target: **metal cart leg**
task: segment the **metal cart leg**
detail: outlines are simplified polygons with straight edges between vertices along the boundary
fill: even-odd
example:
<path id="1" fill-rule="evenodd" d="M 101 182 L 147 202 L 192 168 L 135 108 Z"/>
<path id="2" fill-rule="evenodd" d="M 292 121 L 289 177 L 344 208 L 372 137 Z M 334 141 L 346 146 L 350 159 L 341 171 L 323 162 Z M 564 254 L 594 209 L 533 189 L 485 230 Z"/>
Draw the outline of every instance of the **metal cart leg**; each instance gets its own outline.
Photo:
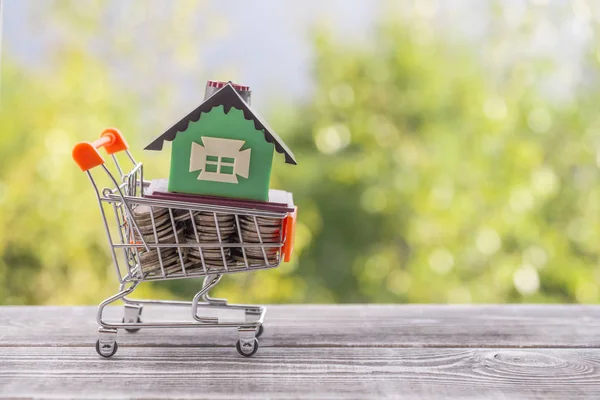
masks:
<path id="1" fill-rule="evenodd" d="M 141 314 L 144 306 L 137 304 L 124 304 L 124 312 L 123 323 L 141 323 Z M 130 333 L 134 333 L 140 330 L 142 328 L 126 328 L 125 330 Z"/>
<path id="2" fill-rule="evenodd" d="M 221 299 L 209 297 L 208 291 L 201 296 L 201 297 L 204 302 L 211 305 L 216 306 L 227 306 L 227 299 Z M 211 283 L 215 275 L 209 275 L 204 278 L 203 284 L 203 288 L 210 285 L 210 288 L 214 287 L 219 281 L 222 276 L 217 274 L 218 278 L 216 283 Z"/>
<path id="3" fill-rule="evenodd" d="M 229 305 L 226 299 L 218 299 L 210 297 L 208 293 L 210 289 L 211 289 L 219 283 L 221 275 L 209 275 L 204 279 L 203 286 L 203 293 L 200 297 L 203 301 L 203 303 L 198 302 L 196 307 L 205 307 L 229 309 L 244 309 L 245 315 L 245 322 L 254 323 L 259 323 L 258 327 L 255 330 L 257 339 L 259 337 L 265 332 L 262 323 L 266 310 L 264 307 L 248 305 Z M 195 314 L 197 318 L 201 318 L 206 321 L 206 317 L 199 317 L 196 312 Z"/>
<path id="4" fill-rule="evenodd" d="M 260 321 L 260 325 L 258 327 L 255 331 L 256 333 L 255 337 L 258 338 L 264 333 L 264 329 L 262 321 L 264 320 L 264 316 L 266 312 L 266 307 L 247 307 L 245 311 L 245 318 L 246 322 L 251 322 Z"/>
<path id="5" fill-rule="evenodd" d="M 200 322 L 207 323 L 211 323 L 218 324 L 218 318 L 214 317 L 198 316 L 198 307 L 208 306 L 217 307 L 225 307 L 228 305 L 225 299 L 223 304 L 221 301 L 216 304 L 208 302 L 204 303 L 201 303 L 200 300 L 205 298 L 205 296 L 208 297 L 208 291 L 218 284 L 222 276 L 217 274 L 210 274 L 204 279 L 202 288 L 195 296 L 192 302 L 192 315 L 194 319 Z"/>
<path id="6" fill-rule="evenodd" d="M 136 300 L 127 298 L 138 286 L 139 282 L 121 284 L 119 292 L 100 303 L 97 314 L 97 319 L 99 326 L 99 338 L 96 344 L 97 353 L 104 357 L 110 357 L 116 353 L 118 346 L 116 341 L 117 329 L 124 329 L 129 332 L 135 332 L 142 328 L 170 328 L 174 327 L 187 328 L 234 328 L 238 330 L 239 339 L 236 344 L 236 349 L 242 356 L 249 357 L 254 355 L 258 349 L 258 338 L 263 332 L 263 323 L 266 312 L 266 307 L 253 305 L 229 304 L 225 300 L 209 298 L 208 292 L 218 284 L 223 275 L 213 274 L 205 278 L 202 288 L 195 296 L 192 302 L 148 300 Z M 194 321 L 190 322 L 182 321 L 162 321 L 142 322 L 140 318 L 144 305 L 169 305 L 190 307 Z M 109 322 L 104 320 L 103 313 L 106 306 L 122 299 L 125 303 L 123 322 Z M 199 308 L 205 309 L 209 308 L 218 311 L 232 310 L 233 311 L 244 312 L 244 317 L 236 321 L 220 321 L 218 317 L 199 315 Z"/>
<path id="7" fill-rule="evenodd" d="M 207 324 L 220 325 L 218 317 L 212 317 L 200 316 L 198 313 L 198 308 L 209 308 L 237 310 L 243 310 L 245 314 L 244 323 L 238 327 L 239 340 L 236 344 L 236 348 L 239 353 L 245 357 L 249 357 L 255 354 L 258 349 L 258 342 L 257 338 L 261 336 L 264 331 L 263 323 L 266 312 L 266 307 L 243 305 L 228 305 L 225 300 L 217 302 L 206 301 L 202 304 L 199 299 L 212 299 L 208 296 L 208 292 L 219 283 L 222 275 L 210 275 L 205 278 L 202 289 L 195 296 L 192 303 L 192 314 L 193 318 L 200 322 Z"/>

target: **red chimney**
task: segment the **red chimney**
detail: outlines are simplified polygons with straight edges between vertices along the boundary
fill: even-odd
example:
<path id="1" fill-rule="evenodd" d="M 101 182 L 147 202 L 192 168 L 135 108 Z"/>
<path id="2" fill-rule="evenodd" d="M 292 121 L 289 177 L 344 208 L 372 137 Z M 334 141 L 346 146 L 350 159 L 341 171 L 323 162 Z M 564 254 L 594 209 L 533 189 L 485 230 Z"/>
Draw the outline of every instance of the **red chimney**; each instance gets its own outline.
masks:
<path id="1" fill-rule="evenodd" d="M 209 98 L 219 90 L 229 83 L 235 88 L 237 92 L 249 106 L 251 102 L 251 92 L 249 86 L 247 86 L 236 84 L 230 81 L 229 82 L 208 80 L 206 85 L 205 96 L 205 100 Z"/>

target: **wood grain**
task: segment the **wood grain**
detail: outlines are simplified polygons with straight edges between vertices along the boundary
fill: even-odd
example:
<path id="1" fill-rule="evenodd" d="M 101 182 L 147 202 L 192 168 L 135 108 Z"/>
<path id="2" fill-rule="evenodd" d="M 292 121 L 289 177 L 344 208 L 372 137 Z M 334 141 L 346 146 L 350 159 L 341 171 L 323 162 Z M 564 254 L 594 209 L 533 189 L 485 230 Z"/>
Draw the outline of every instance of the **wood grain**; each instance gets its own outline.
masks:
<path id="1" fill-rule="evenodd" d="M 0 356 L 0 393 L 6 397 L 52 397 L 63 398 L 86 393 L 93 397 L 113 398 L 122 396 L 163 398 L 167 397 L 238 398 L 302 397 L 311 398 L 445 398 L 527 398 L 538 399 L 595 398 L 600 391 L 600 350 L 570 350 L 462 349 L 343 348 L 318 349 L 306 348 L 265 348 L 250 359 L 237 357 L 233 349 L 184 348 L 124 348 L 111 360 L 100 359 L 89 348 L 4 348 Z"/>
<path id="2" fill-rule="evenodd" d="M 358 346 L 378 347 L 528 347 L 537 348 L 544 347 L 577 348 L 600 347 L 600 307 L 567 305 L 563 306 L 457 306 L 411 305 L 394 306 L 380 305 L 357 305 L 329 306 L 269 306 L 265 326 L 268 333 L 261 342 L 261 347 L 281 346 L 319 347 Z M 2 307 L 0 313 L 0 345 L 35 346 L 53 345 L 62 346 L 88 346 L 93 344 L 97 329 L 95 307 Z M 142 331 L 134 335 L 119 334 L 119 340 L 133 346 L 230 346 L 236 335 L 234 330 L 159 329 Z M 147 308 L 143 312 L 143 321 L 160 318 L 192 320 L 187 308 L 163 307 Z M 122 318 L 122 307 L 108 308 L 108 313 L 115 321 Z"/>
<path id="3" fill-rule="evenodd" d="M 168 398 L 301 398 L 514 399 L 600 399 L 600 306 L 494 306 L 374 305 L 310 306 L 270 306 L 267 314 L 266 331 L 257 354 L 249 359 L 239 356 L 233 346 L 237 338 L 235 330 L 197 329 L 147 329 L 135 334 L 118 333 L 119 351 L 112 359 L 101 359 L 93 348 L 96 337 L 95 307 L 0 307 L 0 398 Z M 143 318 L 190 319 L 186 308 L 156 307 L 144 309 Z M 108 312 L 112 318 L 120 320 L 122 309 L 114 306 Z"/>

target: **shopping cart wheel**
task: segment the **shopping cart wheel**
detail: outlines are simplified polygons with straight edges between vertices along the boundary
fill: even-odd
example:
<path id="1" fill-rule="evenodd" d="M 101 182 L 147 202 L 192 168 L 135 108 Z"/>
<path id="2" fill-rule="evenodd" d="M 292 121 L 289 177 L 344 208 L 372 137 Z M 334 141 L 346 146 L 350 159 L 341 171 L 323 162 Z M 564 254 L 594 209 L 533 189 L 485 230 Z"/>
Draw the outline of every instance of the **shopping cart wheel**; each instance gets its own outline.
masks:
<path id="1" fill-rule="evenodd" d="M 125 331 L 129 333 L 134 333 L 138 332 L 141 328 L 125 328 Z M 141 323 L 141 319 L 139 316 L 137 319 L 137 323 Z M 124 319 L 123 317 L 122 322 L 125 323 L 125 318 Z"/>
<path id="2" fill-rule="evenodd" d="M 242 344 L 242 340 L 238 340 L 236 344 L 236 348 L 239 354 L 246 357 L 250 357 L 254 355 L 257 351 L 259 346 L 258 341 L 255 337 L 253 340 L 249 341 L 244 341 Z"/>
<path id="3" fill-rule="evenodd" d="M 260 325 L 260 326 L 257 332 L 255 337 L 258 338 L 264 333 L 264 330 L 263 325 Z"/>
<path id="4" fill-rule="evenodd" d="M 112 344 L 108 343 L 103 343 L 101 346 L 100 340 L 97 340 L 96 345 L 96 350 L 99 355 L 103 357 L 108 358 L 112 356 L 116 353 L 118 349 L 118 345 L 117 342 L 113 342 Z"/>

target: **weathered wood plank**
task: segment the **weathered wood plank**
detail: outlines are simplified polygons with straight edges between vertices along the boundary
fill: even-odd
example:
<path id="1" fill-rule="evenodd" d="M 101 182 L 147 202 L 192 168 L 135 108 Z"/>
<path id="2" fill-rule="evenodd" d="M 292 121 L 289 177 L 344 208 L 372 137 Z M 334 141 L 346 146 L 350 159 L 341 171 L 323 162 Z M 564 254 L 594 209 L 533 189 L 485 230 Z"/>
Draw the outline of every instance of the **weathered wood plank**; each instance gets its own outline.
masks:
<path id="1" fill-rule="evenodd" d="M 276 346 L 287 347 L 338 347 L 343 346 L 382 347 L 553 347 L 571 348 L 600 347 L 600 306 L 550 305 L 466 306 L 406 305 L 396 306 L 372 305 L 314 306 L 269 306 L 265 326 L 267 332 L 261 340 L 261 348 Z M 95 307 L 0 307 L 0 346 L 91 346 L 96 338 Z M 148 329 L 132 335 L 119 333 L 119 344 L 133 346 L 231 346 L 237 338 L 234 330 Z M 183 308 L 163 307 L 147 308 L 143 312 L 143 319 L 162 318 L 190 320 L 189 311 Z M 122 308 L 116 307 L 108 309 L 113 318 L 120 320 Z"/>
<path id="2" fill-rule="evenodd" d="M 110 360 L 99 358 L 91 348 L 66 347 L 12 348 L 0 348 L 0 397 L 43 397 L 70 398 L 76 396 L 99 398 L 143 397 L 148 398 L 182 397 L 259 399 L 276 397 L 295 398 L 399 398 L 417 399 L 430 398 L 545 399 L 597 399 L 600 395 L 600 349 L 525 349 L 357 348 L 262 348 L 252 359 L 238 357 L 233 348 L 123 348 Z"/>
<path id="3" fill-rule="evenodd" d="M 305 397 L 312 398 L 456 398 L 525 399 L 600 398 L 600 347 L 600 340 L 596 336 L 600 329 L 600 307 L 578 306 L 274 306 L 270 308 L 260 350 L 252 359 L 240 358 L 233 347 L 237 334 L 232 330 L 149 329 L 133 335 L 119 334 L 120 349 L 113 359 L 101 359 L 92 347 L 96 336 L 95 307 L 0 307 L 0 397 L 86 397 L 109 398 L 132 397 L 161 398 L 168 397 L 239 398 Z M 190 319 L 187 309 L 169 308 L 144 309 L 144 318 Z M 122 309 L 116 307 L 109 310 L 113 318 L 120 320 Z"/>

